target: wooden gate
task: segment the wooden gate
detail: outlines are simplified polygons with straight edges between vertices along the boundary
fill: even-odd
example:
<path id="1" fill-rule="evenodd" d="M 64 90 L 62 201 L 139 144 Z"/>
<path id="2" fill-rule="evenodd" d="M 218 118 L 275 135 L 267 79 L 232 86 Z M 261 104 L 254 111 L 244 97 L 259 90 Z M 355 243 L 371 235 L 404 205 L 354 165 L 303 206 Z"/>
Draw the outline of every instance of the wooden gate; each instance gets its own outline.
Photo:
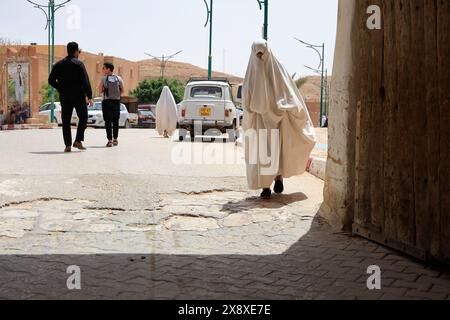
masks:
<path id="1" fill-rule="evenodd" d="M 360 235 L 425 260 L 432 258 L 450 262 L 450 0 L 357 0 L 352 37 L 354 67 L 350 103 L 357 107 L 355 210 L 353 233 Z M 367 7 L 378 4 L 382 13 L 382 30 L 369 30 L 366 24 L 368 18 Z"/>

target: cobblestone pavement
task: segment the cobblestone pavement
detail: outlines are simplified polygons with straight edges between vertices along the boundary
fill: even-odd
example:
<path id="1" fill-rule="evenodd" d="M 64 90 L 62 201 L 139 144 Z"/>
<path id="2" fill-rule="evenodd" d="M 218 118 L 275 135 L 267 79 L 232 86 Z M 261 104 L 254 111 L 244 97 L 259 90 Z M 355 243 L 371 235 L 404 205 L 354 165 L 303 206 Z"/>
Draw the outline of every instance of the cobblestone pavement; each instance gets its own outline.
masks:
<path id="1" fill-rule="evenodd" d="M 7 159 L 18 159 L 10 165 L 0 158 L 0 211 L 0 299 L 72 299 L 81 298 L 114 299 L 430 299 L 450 299 L 450 272 L 445 267 L 429 266 L 362 239 L 332 231 L 317 213 L 322 201 L 323 182 L 307 174 L 286 181 L 286 194 L 267 201 L 259 201 L 256 192 L 247 190 L 242 165 L 172 166 L 167 155 L 175 142 L 147 137 L 148 131 L 126 131 L 120 149 L 107 150 L 94 148 L 102 141 L 102 131 L 88 132 L 93 144 L 87 153 L 64 156 L 52 149 L 54 131 L 41 133 L 45 152 L 35 151 L 30 155 L 26 148 L 34 149 L 33 135 L 27 132 L 9 136 L 25 142 L 12 149 Z M 378 264 L 382 273 L 382 290 L 367 290 L 367 267 Z M 80 266 L 82 290 L 69 291 L 66 286 L 68 266 Z M 230 152 L 238 152 L 231 143 L 224 147 Z M 5 142 L 0 134 L 0 143 L 14 144 L 11 140 Z"/>
<path id="2" fill-rule="evenodd" d="M 429 267 L 362 239 L 332 233 L 318 218 L 309 233 L 297 242 L 287 251 L 278 255 L 175 255 L 164 254 L 144 255 L 131 254 L 115 255 L 0 255 L 0 298 L 41 299 L 75 299 L 79 298 L 112 299 L 384 299 L 450 299 L 450 274 L 444 270 Z M 370 291 L 366 288 L 366 267 L 374 264 L 379 265 L 382 271 L 382 290 Z M 69 265 L 78 265 L 81 269 L 81 291 L 69 291 L 66 287 L 67 275 L 66 270 Z"/>

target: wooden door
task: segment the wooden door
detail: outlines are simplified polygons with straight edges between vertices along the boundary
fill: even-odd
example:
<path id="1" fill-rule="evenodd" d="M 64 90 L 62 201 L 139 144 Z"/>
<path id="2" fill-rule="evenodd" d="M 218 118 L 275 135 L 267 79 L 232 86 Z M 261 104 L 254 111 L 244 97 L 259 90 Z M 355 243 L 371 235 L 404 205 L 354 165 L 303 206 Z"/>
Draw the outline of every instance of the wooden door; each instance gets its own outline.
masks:
<path id="1" fill-rule="evenodd" d="M 353 84 L 350 103 L 357 107 L 355 202 L 354 233 L 381 243 L 425 260 L 432 258 L 450 262 L 450 0 L 358 0 L 352 35 L 353 57 Z M 366 25 L 369 5 L 379 5 L 382 13 L 382 30 L 369 30 Z"/>

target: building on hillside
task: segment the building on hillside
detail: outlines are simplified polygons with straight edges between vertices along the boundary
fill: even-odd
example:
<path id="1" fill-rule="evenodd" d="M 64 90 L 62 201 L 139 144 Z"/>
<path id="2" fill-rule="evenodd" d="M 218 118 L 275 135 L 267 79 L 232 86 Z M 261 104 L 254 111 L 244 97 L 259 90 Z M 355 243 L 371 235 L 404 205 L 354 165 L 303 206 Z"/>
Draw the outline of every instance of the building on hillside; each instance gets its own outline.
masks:
<path id="1" fill-rule="evenodd" d="M 30 116 L 38 112 L 42 97 L 40 92 L 43 86 L 48 83 L 48 45 L 27 45 L 11 46 L 7 45 L 5 46 L 0 46 L 0 110 L 7 114 L 11 108 L 29 108 Z M 139 81 L 139 68 L 138 63 L 111 56 L 106 56 L 102 54 L 94 54 L 83 51 L 79 59 L 84 62 L 89 75 L 92 87 L 94 92 L 94 96 L 98 96 L 97 87 L 101 80 L 102 74 L 102 67 L 104 62 L 112 62 L 116 68 L 115 73 L 119 75 L 123 78 L 125 86 L 125 96 L 137 86 Z M 66 56 L 66 46 L 59 45 L 55 47 L 55 63 Z"/>
<path id="2" fill-rule="evenodd" d="M 320 98 L 319 100 L 314 98 L 305 98 L 305 103 L 310 114 L 311 119 L 315 127 L 319 127 L 320 121 L 319 122 L 320 116 Z"/>

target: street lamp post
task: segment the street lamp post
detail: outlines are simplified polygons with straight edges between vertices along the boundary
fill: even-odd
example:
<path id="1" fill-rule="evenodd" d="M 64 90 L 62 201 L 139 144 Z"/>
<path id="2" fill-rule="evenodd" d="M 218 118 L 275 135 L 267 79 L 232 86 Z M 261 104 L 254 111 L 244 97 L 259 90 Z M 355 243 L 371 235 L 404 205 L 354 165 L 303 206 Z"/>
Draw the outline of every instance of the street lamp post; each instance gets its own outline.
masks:
<path id="1" fill-rule="evenodd" d="M 325 114 L 328 118 L 329 104 L 329 92 L 328 75 L 328 71 L 326 68 L 324 72 L 325 74 L 323 87 L 324 89 L 324 97 L 323 110 L 321 107 L 320 116 L 320 124 L 322 127 L 322 118 Z M 315 73 L 319 75 L 323 74 L 322 73 L 322 70 L 316 69 L 305 65 L 305 67 L 311 70 Z"/>
<path id="2" fill-rule="evenodd" d="M 268 16 L 269 0 L 257 0 L 258 3 L 261 11 L 262 10 L 264 5 L 264 23 L 263 32 L 263 36 L 266 41 L 268 40 Z"/>
<path id="3" fill-rule="evenodd" d="M 161 57 L 157 57 L 152 55 L 148 53 L 144 53 L 148 56 L 158 60 L 161 62 L 160 69 L 161 67 L 161 76 L 163 80 L 165 76 L 165 70 L 168 62 L 176 56 L 182 52 L 182 50 L 174 54 L 168 56 L 162 55 Z"/>
<path id="4" fill-rule="evenodd" d="M 212 78 L 212 46 L 213 26 L 213 0 L 210 0 L 209 6 L 206 0 L 204 0 L 205 6 L 206 4 L 207 15 L 207 19 L 204 27 L 207 27 L 209 23 L 210 30 L 209 31 L 209 46 L 208 65 L 208 79 L 211 80 Z"/>
<path id="5" fill-rule="evenodd" d="M 301 40 L 297 38 L 293 38 L 303 44 L 308 48 L 312 49 L 318 53 L 320 59 L 320 63 L 318 68 L 312 70 L 320 70 L 321 78 L 321 88 L 320 109 L 320 124 L 318 125 L 322 126 L 321 123 L 324 109 L 324 85 L 325 75 L 324 77 L 325 69 L 324 63 L 325 51 L 325 44 L 319 45 L 314 45 Z M 321 49 L 321 53 L 319 50 L 317 49 Z"/>
<path id="6" fill-rule="evenodd" d="M 72 0 L 65 0 L 58 4 L 53 0 L 48 0 L 47 5 L 37 3 L 32 0 L 27 0 L 27 2 L 31 3 L 34 7 L 40 10 L 45 14 L 46 18 L 46 25 L 45 29 L 48 30 L 48 74 L 50 74 L 55 61 L 55 12 L 66 5 L 66 4 Z M 53 123 L 54 121 L 54 88 L 50 86 L 50 96 L 52 105 L 50 118 L 50 122 Z"/>

